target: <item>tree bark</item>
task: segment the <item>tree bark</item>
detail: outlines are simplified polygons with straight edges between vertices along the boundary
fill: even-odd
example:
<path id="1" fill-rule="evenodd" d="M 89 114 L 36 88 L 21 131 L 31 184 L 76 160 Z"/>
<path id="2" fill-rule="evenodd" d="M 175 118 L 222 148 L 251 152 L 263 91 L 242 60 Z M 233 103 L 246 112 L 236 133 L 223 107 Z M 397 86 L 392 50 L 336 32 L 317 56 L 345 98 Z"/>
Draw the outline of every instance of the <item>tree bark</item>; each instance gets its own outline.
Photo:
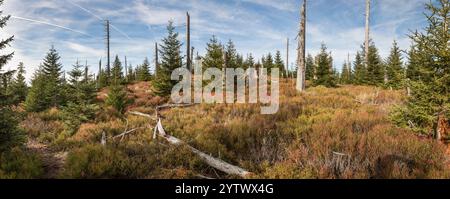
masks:
<path id="1" fill-rule="evenodd" d="M 158 45 L 159 44 L 155 43 L 155 77 L 157 76 L 159 65 L 159 57 L 158 52 L 159 54 L 158 49 Z"/>
<path id="2" fill-rule="evenodd" d="M 285 66 L 286 70 L 286 78 L 289 78 L 289 38 L 287 38 L 286 49 L 286 68 Z"/>
<path id="3" fill-rule="evenodd" d="M 365 65 L 366 69 L 368 67 L 369 59 L 369 54 L 370 36 L 370 6 L 371 2 L 370 0 L 366 0 L 366 16 L 365 14 L 366 19 L 365 34 Z"/>
<path id="4" fill-rule="evenodd" d="M 188 11 L 186 14 L 186 33 L 186 65 L 188 70 L 192 72 L 191 63 L 191 55 L 190 38 L 190 16 Z"/>
<path id="5" fill-rule="evenodd" d="M 298 47 L 298 55 L 297 62 L 298 60 L 297 79 L 297 84 L 296 89 L 301 92 L 305 91 L 306 86 L 305 85 L 305 68 L 306 60 L 305 62 L 306 56 L 305 57 L 306 51 L 306 0 L 303 0 L 303 4 L 301 10 L 300 30 L 298 40 L 299 38 Z"/>

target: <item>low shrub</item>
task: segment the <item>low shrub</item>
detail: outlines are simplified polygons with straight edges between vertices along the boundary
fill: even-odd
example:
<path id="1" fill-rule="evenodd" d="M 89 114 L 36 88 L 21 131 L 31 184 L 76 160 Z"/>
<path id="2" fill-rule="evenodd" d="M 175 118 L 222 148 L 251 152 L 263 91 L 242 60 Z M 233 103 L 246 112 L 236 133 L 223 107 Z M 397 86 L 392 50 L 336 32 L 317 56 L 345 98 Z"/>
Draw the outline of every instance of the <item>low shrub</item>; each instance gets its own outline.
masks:
<path id="1" fill-rule="evenodd" d="M 41 158 L 33 152 L 27 151 L 18 147 L 9 150 L 11 151 L 6 151 L 0 154 L 0 179 L 28 179 L 39 178 L 43 176 L 44 170 L 42 165 Z"/>

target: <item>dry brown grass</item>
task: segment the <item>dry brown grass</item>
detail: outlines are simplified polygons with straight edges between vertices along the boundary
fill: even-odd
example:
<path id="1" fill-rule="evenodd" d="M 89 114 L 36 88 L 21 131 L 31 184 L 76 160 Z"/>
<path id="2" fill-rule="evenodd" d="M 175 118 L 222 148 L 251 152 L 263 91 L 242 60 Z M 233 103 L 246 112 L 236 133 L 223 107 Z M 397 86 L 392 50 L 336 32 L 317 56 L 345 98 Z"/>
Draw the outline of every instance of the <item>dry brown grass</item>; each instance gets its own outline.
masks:
<path id="1" fill-rule="evenodd" d="M 441 178 L 449 178 L 450 174 L 447 161 L 448 155 L 446 146 L 428 139 L 415 137 L 412 132 L 395 127 L 387 117 L 392 106 L 404 102 L 404 91 L 393 91 L 363 86 L 343 86 L 333 89 L 321 87 L 308 88 L 307 92 L 300 94 L 295 91 L 294 82 L 283 80 L 281 85 L 280 108 L 278 113 L 271 115 L 260 115 L 260 104 L 202 104 L 187 108 L 177 108 L 163 111 L 163 125 L 168 133 L 183 140 L 192 146 L 214 156 L 247 169 L 255 174 L 253 178 Z M 191 178 L 197 174 L 220 178 L 233 178 L 206 166 L 185 148 L 170 147 L 161 140 L 156 141 L 151 139 L 155 122 L 148 119 L 127 114 L 122 119 L 107 111 L 103 111 L 98 117 L 95 123 L 83 124 L 78 131 L 66 141 L 83 144 L 70 149 L 69 159 L 71 163 L 83 161 L 75 166 L 65 165 L 70 172 L 64 177 L 99 178 L 125 177 L 125 172 L 130 172 L 132 178 Z M 167 99 L 152 96 L 149 83 L 142 82 L 128 86 L 128 97 L 134 101 L 127 109 L 153 114 L 155 106 L 165 103 Z M 43 133 L 58 128 L 57 112 L 53 111 L 39 116 L 31 116 L 22 124 L 31 134 L 39 136 Z M 110 138 L 134 127 L 139 129 L 121 141 L 108 140 L 108 149 L 98 149 L 103 131 Z M 141 164 L 151 165 L 156 168 L 147 172 Z M 90 169 L 91 174 L 81 173 L 83 169 Z M 111 157 L 101 157 L 102 153 L 109 154 Z M 99 99 L 108 91 L 101 91 Z M 93 162 L 85 162 L 90 158 L 96 158 Z M 113 162 L 119 164 L 119 167 L 112 166 Z"/>

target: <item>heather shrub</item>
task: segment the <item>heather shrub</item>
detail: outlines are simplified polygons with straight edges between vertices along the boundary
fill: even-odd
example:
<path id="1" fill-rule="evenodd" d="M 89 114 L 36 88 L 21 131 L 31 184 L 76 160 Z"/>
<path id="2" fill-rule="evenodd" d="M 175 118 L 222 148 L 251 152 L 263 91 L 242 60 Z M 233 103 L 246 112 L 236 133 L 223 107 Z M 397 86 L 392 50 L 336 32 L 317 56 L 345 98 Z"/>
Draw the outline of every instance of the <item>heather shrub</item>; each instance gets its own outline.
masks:
<path id="1" fill-rule="evenodd" d="M 39 178 L 43 175 L 44 171 L 42 165 L 41 158 L 34 153 L 17 147 L 7 151 L 0 153 L 0 179 L 28 179 Z"/>
<path id="2" fill-rule="evenodd" d="M 124 178 L 128 179 L 137 178 L 192 178 L 195 174 L 195 169 L 203 167 L 201 161 L 189 152 L 189 150 L 183 147 L 171 147 L 167 148 L 159 145 L 150 143 L 146 146 L 138 145 L 110 145 L 106 146 L 96 145 L 88 145 L 73 151 L 69 154 L 61 177 L 66 178 Z"/>

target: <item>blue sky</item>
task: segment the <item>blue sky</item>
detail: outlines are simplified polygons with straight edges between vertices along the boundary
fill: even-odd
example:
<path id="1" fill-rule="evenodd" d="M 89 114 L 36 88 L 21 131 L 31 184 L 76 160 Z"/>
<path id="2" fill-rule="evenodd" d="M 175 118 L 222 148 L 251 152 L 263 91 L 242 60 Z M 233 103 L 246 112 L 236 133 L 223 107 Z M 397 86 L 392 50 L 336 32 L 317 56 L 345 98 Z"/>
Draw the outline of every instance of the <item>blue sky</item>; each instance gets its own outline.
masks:
<path id="1" fill-rule="evenodd" d="M 295 62 L 297 43 L 294 39 L 298 29 L 300 0 L 133 0 L 6 0 L 1 9 L 13 16 L 6 28 L 1 31 L 2 38 L 14 34 L 16 39 L 8 51 L 15 51 L 15 57 L 6 67 L 14 69 L 21 60 L 27 66 L 27 77 L 30 78 L 50 47 L 54 45 L 61 55 L 64 69 L 68 71 L 77 59 L 83 62 L 87 61 L 93 73 L 97 72 L 99 58 L 105 60 L 103 19 L 110 19 L 113 25 L 111 43 L 112 55 L 118 54 L 121 60 L 125 55 L 133 66 L 141 63 L 146 56 L 153 61 L 154 42 L 158 42 L 165 36 L 165 26 L 169 20 L 173 20 L 180 34 L 180 38 L 184 43 L 185 23 L 185 14 L 187 10 L 191 13 L 192 44 L 200 54 L 204 54 L 206 43 L 214 33 L 224 43 L 230 39 L 234 41 L 238 51 L 245 55 L 251 53 L 258 58 L 265 54 L 280 50 L 285 57 L 285 45 L 287 36 L 291 39 L 290 62 Z M 322 42 L 326 43 L 334 58 L 336 68 L 340 69 L 349 52 L 352 59 L 364 40 L 364 22 L 365 0 L 309 0 L 308 9 L 307 42 L 307 51 L 313 55 L 317 53 Z M 425 26 L 424 5 L 430 0 L 374 0 L 372 10 L 372 36 L 383 57 L 387 56 L 393 40 L 397 39 L 402 49 L 407 49 L 410 44 L 407 34 L 412 30 L 421 29 Z M 41 22 L 62 26 L 58 27 L 46 25 Z"/>

